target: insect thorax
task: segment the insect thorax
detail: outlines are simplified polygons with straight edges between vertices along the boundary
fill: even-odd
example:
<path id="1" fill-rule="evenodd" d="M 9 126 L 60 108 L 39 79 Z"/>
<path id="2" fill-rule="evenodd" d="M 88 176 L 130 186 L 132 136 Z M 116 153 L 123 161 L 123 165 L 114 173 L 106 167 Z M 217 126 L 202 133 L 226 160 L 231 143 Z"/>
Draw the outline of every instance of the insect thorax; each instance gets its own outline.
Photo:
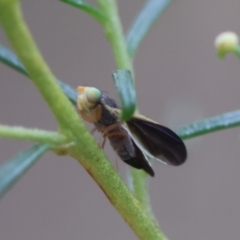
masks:
<path id="1" fill-rule="evenodd" d="M 122 160 L 124 161 L 129 159 L 133 157 L 135 157 L 135 151 L 132 140 L 127 130 L 123 127 L 121 122 L 119 120 L 119 115 L 117 109 L 118 109 L 116 103 L 107 97 L 104 96 L 102 100 L 101 99 L 102 109 L 102 113 L 101 117 L 98 122 L 94 123 L 94 124 L 99 131 L 103 133 L 104 137 L 108 137 L 110 144 L 117 153 Z"/>

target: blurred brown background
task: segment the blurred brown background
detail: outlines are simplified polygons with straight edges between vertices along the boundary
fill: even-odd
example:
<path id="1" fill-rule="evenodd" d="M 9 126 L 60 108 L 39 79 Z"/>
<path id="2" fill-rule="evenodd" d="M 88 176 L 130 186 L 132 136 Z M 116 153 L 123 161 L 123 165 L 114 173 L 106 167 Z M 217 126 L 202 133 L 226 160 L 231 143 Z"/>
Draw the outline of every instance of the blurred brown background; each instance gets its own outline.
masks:
<path id="1" fill-rule="evenodd" d="M 240 11 L 239 1 L 229 0 L 212 0 L 206 1 L 174 0 L 151 30 L 141 45 L 134 62 L 139 106 L 141 113 L 174 129 L 191 122 L 238 109 L 240 105 L 240 61 L 233 56 L 227 56 L 226 61 L 221 61 L 216 57 L 213 43 L 216 35 L 223 31 L 229 30 L 236 31 L 239 35 Z M 153 165 L 156 175 L 150 182 L 150 192 L 153 209 L 165 234 L 172 240 L 199 240 L 240 239 L 240 158 L 239 127 L 185 141 L 189 155 L 186 164 L 180 167 L 172 167 L 157 163 Z M 137 239 L 130 229 L 108 201 L 105 196 L 88 174 L 75 160 L 67 157 L 57 157 L 49 152 L 5 195 L 0 204 L 0 240 L 40 240 L 44 239 L 69 240 L 81 239 L 88 240 L 108 240 Z M 118 99 L 111 75 L 115 67 L 110 49 L 99 24 L 85 13 L 57 1 L 29 1 L 22 1 L 25 18 L 44 57 L 55 75 L 72 86 L 85 85 L 94 86 L 106 91 L 112 97 Z M 1 124 L 18 125 L 53 130 L 57 128 L 54 118 L 34 86 L 27 78 L 0 63 L 0 120 Z M 120 0 L 119 9 L 125 32 L 145 1 L 141 0 Z M 32 143 L 0 139 L 1 164 L 12 157 L 21 150 L 28 147 Z M 114 165 L 116 157 L 108 145 L 106 151 Z M 1 29 L 0 36 L 0 44 L 9 45 Z M 118 161 L 121 174 L 125 177 L 126 165 Z"/>

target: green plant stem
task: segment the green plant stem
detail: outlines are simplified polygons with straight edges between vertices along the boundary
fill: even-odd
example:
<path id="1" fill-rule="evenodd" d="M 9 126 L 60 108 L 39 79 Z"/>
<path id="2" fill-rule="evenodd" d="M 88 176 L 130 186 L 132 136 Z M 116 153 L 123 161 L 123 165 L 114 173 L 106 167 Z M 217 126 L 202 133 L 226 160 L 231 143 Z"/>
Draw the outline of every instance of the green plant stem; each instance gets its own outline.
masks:
<path id="1" fill-rule="evenodd" d="M 148 189 L 149 177 L 147 173 L 146 172 L 137 170 L 133 168 L 131 168 L 132 184 L 133 188 L 132 191 L 134 196 L 139 200 L 140 204 L 145 211 L 153 218 L 154 218 L 153 212 L 152 211 L 151 206 Z"/>
<path id="2" fill-rule="evenodd" d="M 104 20 L 103 25 L 106 37 L 110 43 L 112 49 L 115 57 L 116 64 L 118 69 L 128 69 L 132 72 L 133 83 L 134 81 L 134 71 L 131 58 L 130 58 L 124 36 L 120 19 L 118 14 L 117 3 L 115 0 L 98 0 L 99 8 L 103 13 L 105 17 L 105 22 Z M 141 182 L 136 180 L 142 178 L 142 172 L 138 170 L 133 176 L 133 189 L 137 189 L 138 193 L 136 196 L 141 205 L 148 209 L 147 212 L 151 212 L 151 205 L 149 205 L 149 202 L 145 195 L 148 195 L 147 183 L 143 184 L 146 179 L 144 178 Z M 163 235 L 164 234 L 160 232 Z M 136 110 L 137 112 L 137 107 Z"/>
<path id="3" fill-rule="evenodd" d="M 66 143 L 66 139 L 67 140 L 65 136 L 59 133 L 36 129 L 30 129 L 22 127 L 14 126 L 12 126 L 0 125 L 0 138 L 7 138 L 23 140 L 35 141 L 41 143 L 47 143 L 56 145 L 57 144 L 62 144 Z"/>
<path id="4" fill-rule="evenodd" d="M 93 138 L 89 133 L 69 101 L 63 93 L 55 80 L 54 76 L 46 65 L 35 44 L 22 17 L 18 1 L 0 0 L 0 19 L 3 27 L 19 58 L 26 68 L 31 78 L 48 104 L 56 118 L 61 128 L 61 131 L 66 135 L 68 139 L 72 140 L 75 144 L 69 149 L 70 155 L 77 159 L 94 179 L 106 195 L 109 200 L 119 212 L 135 233 L 140 239 L 157 240 L 162 240 L 167 238 L 160 231 L 157 225 L 140 207 L 138 201 L 134 198 L 113 167 L 107 159 L 102 151 L 100 151 Z"/>
<path id="5" fill-rule="evenodd" d="M 114 0 L 98 0 L 99 7 L 100 9 L 103 13 L 105 17 L 105 22 L 104 20 L 103 25 L 106 37 L 108 40 L 110 44 L 114 54 L 116 65 L 118 69 L 127 69 L 131 71 L 132 75 L 133 76 L 134 76 L 134 72 L 133 68 L 132 63 L 129 57 L 125 40 L 122 27 L 121 22 L 118 15 L 117 2 Z"/>

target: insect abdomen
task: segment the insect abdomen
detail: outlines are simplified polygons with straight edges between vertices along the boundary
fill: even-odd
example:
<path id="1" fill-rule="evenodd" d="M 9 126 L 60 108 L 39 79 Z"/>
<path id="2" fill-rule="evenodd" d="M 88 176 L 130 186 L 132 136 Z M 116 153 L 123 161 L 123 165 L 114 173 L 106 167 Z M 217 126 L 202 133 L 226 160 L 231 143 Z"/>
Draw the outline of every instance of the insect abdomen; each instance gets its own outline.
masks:
<path id="1" fill-rule="evenodd" d="M 110 144 L 116 152 L 121 159 L 122 160 L 126 163 L 133 167 L 138 169 L 142 169 L 152 176 L 154 176 L 154 173 L 148 161 L 141 151 L 136 145 L 128 133 L 122 126 L 118 127 L 120 133 L 122 133 L 126 135 L 124 136 L 115 135 L 108 137 Z"/>
<path id="2" fill-rule="evenodd" d="M 129 159 L 130 158 L 135 157 L 135 153 L 133 144 L 130 137 L 128 135 L 127 131 L 123 129 L 121 129 L 120 133 L 126 134 L 126 136 L 119 136 L 117 135 L 108 137 L 110 142 L 110 144 L 113 148 L 118 154 L 120 158 L 124 161 Z M 123 127 L 118 127 L 121 128 Z"/>

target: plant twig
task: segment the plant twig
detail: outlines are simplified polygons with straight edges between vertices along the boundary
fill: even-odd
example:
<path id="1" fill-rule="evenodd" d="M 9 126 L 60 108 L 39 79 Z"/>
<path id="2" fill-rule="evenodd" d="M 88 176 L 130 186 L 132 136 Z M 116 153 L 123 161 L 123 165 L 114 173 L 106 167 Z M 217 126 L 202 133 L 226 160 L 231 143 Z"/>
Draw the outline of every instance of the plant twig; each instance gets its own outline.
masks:
<path id="1" fill-rule="evenodd" d="M 103 26 L 105 33 L 106 37 L 108 40 L 110 44 L 114 54 L 116 65 L 118 69 L 127 69 L 131 71 L 133 77 L 134 73 L 131 61 L 128 54 L 126 45 L 123 33 L 121 22 L 119 18 L 118 13 L 117 4 L 115 0 L 98 0 L 98 2 L 100 9 L 103 13 L 105 17 L 105 21 L 103 22 Z"/>
<path id="2" fill-rule="evenodd" d="M 30 129 L 22 127 L 14 126 L 12 126 L 0 125 L 0 138 L 9 138 L 22 140 L 35 141 L 41 143 L 47 143 L 57 145 L 66 143 L 66 139 L 67 140 L 65 136 L 59 133 L 36 129 Z"/>

